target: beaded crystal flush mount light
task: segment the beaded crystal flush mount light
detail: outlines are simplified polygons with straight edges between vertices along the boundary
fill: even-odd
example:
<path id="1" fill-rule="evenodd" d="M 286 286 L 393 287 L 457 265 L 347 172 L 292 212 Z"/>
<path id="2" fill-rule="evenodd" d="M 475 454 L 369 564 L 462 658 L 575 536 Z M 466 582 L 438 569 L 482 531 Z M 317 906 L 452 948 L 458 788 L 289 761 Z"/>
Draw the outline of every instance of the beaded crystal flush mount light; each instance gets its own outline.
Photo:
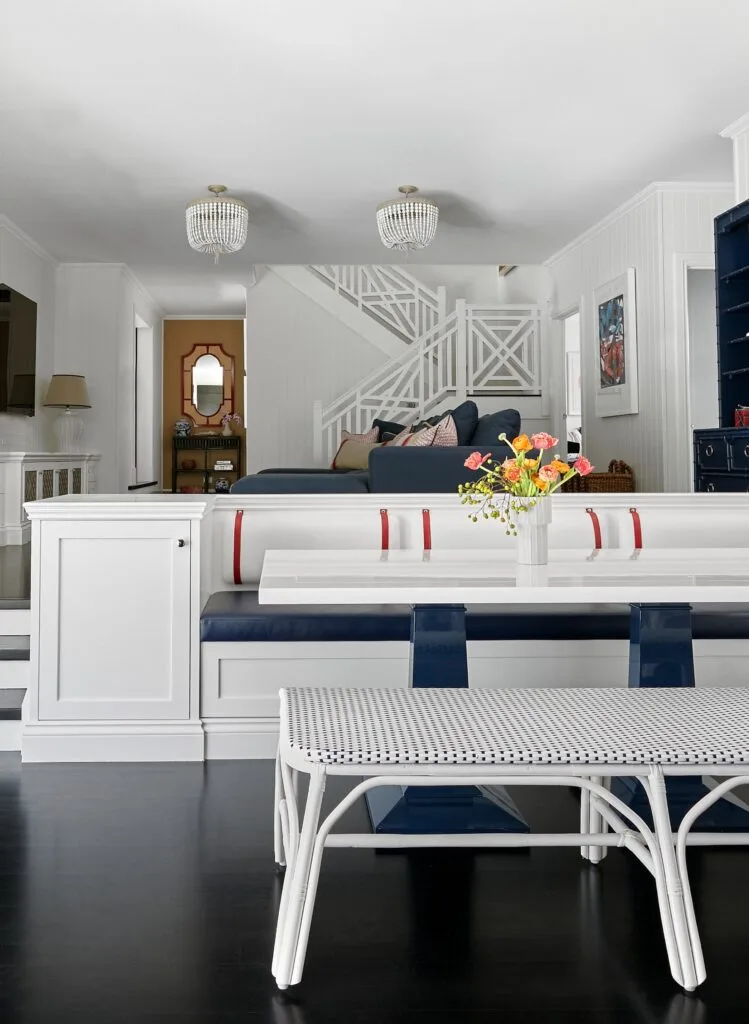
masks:
<path id="1" fill-rule="evenodd" d="M 414 186 L 400 186 L 398 190 L 402 194 L 402 198 L 391 199 L 378 205 L 376 214 L 377 224 L 381 240 L 387 248 L 405 251 L 410 251 L 425 248 L 433 241 L 436 231 L 439 213 L 436 203 L 424 197 L 415 195 L 419 190 Z"/>
<path id="2" fill-rule="evenodd" d="M 248 226 L 248 209 L 246 204 L 240 199 L 223 195 L 227 190 L 225 185 L 209 185 L 208 190 L 213 196 L 194 200 L 187 205 L 186 214 L 186 227 L 188 240 L 191 247 L 200 252 L 213 255 L 217 263 L 220 255 L 240 251 L 246 242 Z"/>

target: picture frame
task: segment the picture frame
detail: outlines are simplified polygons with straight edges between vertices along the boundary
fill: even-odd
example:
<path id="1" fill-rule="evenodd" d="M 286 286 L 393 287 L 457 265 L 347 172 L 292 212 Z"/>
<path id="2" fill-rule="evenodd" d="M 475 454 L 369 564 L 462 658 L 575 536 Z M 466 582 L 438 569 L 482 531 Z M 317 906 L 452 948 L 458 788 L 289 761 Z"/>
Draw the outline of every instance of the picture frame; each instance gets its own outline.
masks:
<path id="1" fill-rule="evenodd" d="M 596 357 L 596 382 L 595 407 L 598 418 L 638 414 L 639 408 L 637 342 L 636 287 L 634 268 L 628 268 L 625 272 L 594 289 L 593 316 L 593 333 Z"/>

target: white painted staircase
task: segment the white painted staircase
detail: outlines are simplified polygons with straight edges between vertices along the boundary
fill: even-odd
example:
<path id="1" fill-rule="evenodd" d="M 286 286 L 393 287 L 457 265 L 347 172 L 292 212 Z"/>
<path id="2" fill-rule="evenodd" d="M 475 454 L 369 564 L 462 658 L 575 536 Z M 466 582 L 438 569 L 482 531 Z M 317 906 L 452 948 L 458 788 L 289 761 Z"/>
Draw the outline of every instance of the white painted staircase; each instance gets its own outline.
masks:
<path id="1" fill-rule="evenodd" d="M 29 649 L 30 613 L 28 601 L 2 600 L 0 604 L 0 751 L 20 751 L 22 720 L 22 706 L 29 683 Z"/>

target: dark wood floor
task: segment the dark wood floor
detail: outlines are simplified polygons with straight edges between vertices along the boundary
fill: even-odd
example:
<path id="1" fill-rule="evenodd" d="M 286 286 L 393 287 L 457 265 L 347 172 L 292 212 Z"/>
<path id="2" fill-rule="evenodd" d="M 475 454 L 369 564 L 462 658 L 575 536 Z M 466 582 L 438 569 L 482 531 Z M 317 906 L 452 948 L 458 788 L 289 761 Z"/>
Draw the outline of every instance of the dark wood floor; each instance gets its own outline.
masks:
<path id="1" fill-rule="evenodd" d="M 0 1020 L 5 1024 L 200 1022 L 296 1024 L 488 1024 L 492 1022 L 567 1024 L 743 1024 L 749 1019 L 749 851 L 696 851 L 691 861 L 710 977 L 696 998 L 683 997 L 668 975 L 651 879 L 637 862 L 615 850 L 599 870 L 583 864 L 574 851 L 388 854 L 334 849 L 326 853 L 304 982 L 281 998 L 268 971 L 280 881 L 274 875 L 271 850 L 271 765 L 264 762 L 218 762 L 202 765 L 19 766 L 13 755 L 0 755 Z M 516 799 L 536 828 L 575 827 L 576 798 L 563 791 L 535 795 L 521 789 Z"/>

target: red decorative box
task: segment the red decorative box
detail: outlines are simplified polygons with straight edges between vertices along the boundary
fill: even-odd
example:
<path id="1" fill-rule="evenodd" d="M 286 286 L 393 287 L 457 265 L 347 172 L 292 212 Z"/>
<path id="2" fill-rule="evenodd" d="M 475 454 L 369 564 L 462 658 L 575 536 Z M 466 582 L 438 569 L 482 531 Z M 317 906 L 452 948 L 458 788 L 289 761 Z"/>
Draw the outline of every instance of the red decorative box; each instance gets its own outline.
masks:
<path id="1" fill-rule="evenodd" d="M 745 406 L 740 406 L 735 409 L 735 418 L 734 423 L 735 427 L 749 427 L 749 407 Z"/>

